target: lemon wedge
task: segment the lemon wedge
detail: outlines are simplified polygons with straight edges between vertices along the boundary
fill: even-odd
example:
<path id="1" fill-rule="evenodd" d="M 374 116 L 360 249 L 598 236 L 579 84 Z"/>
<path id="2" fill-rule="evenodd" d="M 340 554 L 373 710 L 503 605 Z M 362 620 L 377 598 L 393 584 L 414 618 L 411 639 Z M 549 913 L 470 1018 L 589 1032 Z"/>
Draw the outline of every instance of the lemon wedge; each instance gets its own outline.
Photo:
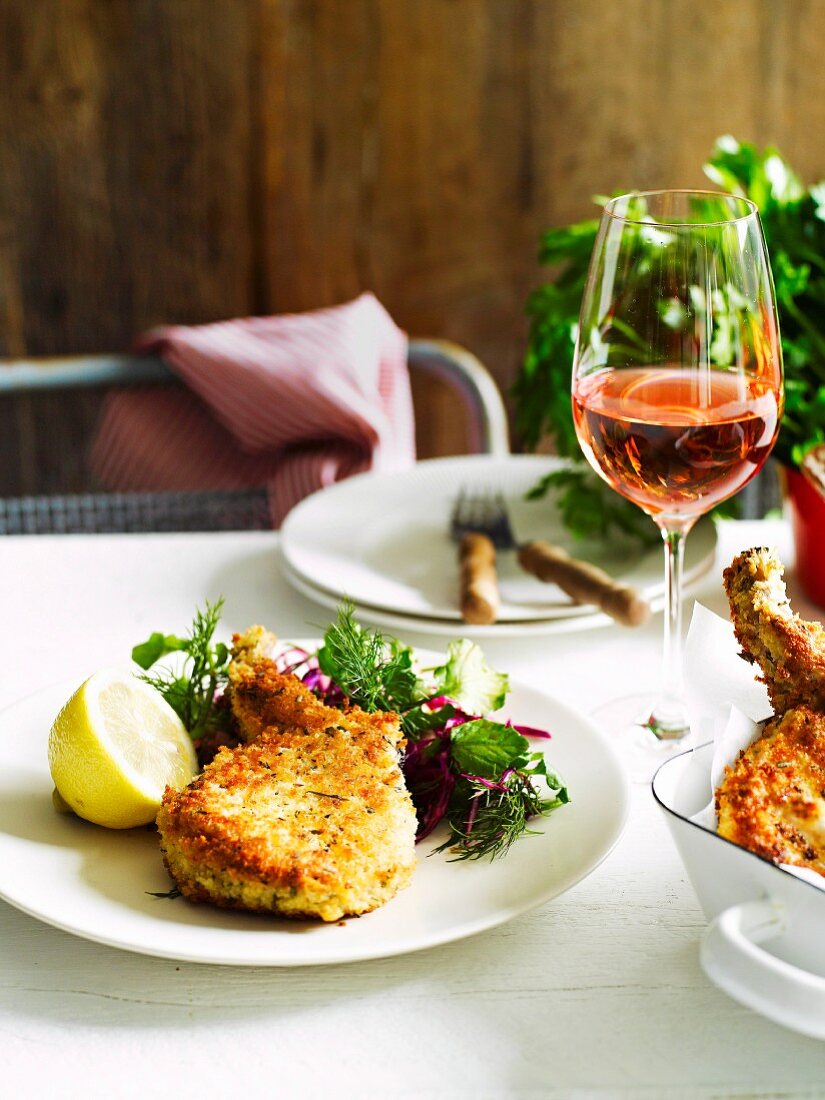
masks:
<path id="1" fill-rule="evenodd" d="M 49 765 L 58 796 L 80 817 L 109 828 L 129 828 L 154 821 L 167 783 L 179 789 L 187 784 L 197 772 L 197 759 L 190 737 L 176 713 L 154 688 L 123 670 L 101 670 L 84 682 L 62 708 L 51 729 L 48 747 Z"/>

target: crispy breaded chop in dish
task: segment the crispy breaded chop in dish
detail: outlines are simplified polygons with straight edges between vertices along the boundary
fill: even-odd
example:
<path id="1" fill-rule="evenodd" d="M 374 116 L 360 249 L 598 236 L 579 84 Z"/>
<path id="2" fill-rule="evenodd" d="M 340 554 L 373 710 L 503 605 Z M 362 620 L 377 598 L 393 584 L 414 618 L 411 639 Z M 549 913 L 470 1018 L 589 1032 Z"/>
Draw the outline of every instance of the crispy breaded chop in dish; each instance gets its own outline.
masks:
<path id="1" fill-rule="evenodd" d="M 800 866 L 825 874 L 825 716 L 806 707 L 797 707 L 770 721 L 761 736 L 740 754 L 734 764 L 727 768 L 725 777 L 715 794 L 719 834 L 769 860 Z"/>
<path id="2" fill-rule="evenodd" d="M 758 663 L 774 710 L 780 714 L 800 704 L 825 713 L 825 629 L 821 624 L 803 621 L 791 610 L 783 578 L 783 566 L 774 552 L 764 548 L 755 548 L 738 555 L 723 575 L 736 637 L 747 660 Z"/>
<path id="3" fill-rule="evenodd" d="M 236 638 L 230 675 L 231 705 L 248 744 L 221 750 L 200 776 L 181 792 L 167 788 L 157 820 L 164 863 L 183 894 L 192 901 L 208 901 L 220 906 L 330 921 L 371 911 L 386 902 L 409 883 L 415 867 L 416 815 L 398 762 L 403 740 L 396 714 L 367 714 L 355 707 L 345 711 L 323 705 L 295 676 L 282 674 L 265 654 L 275 639 L 258 627 Z"/>

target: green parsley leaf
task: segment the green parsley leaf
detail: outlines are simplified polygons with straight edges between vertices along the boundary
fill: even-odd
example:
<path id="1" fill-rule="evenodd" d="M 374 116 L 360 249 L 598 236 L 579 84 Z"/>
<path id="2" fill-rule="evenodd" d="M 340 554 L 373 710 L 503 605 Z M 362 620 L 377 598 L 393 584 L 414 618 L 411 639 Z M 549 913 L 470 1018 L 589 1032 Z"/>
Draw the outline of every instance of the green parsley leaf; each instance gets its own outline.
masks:
<path id="1" fill-rule="evenodd" d="M 160 693 L 178 714 L 194 741 L 215 730 L 228 728 L 228 711 L 217 706 L 217 697 L 228 676 L 229 648 L 223 643 L 211 644 L 220 616 L 224 600 L 220 599 L 213 604 L 207 602 L 204 610 L 197 609 L 189 635 L 185 638 L 155 632 L 145 642 L 133 647 L 132 659 L 148 672 L 142 678 Z M 183 667 L 160 667 L 150 674 L 148 670 L 165 656 L 178 652 L 185 655 Z"/>
<path id="2" fill-rule="evenodd" d="M 132 660 L 145 670 L 149 669 L 156 662 L 164 656 L 172 652 L 186 650 L 187 640 L 179 638 L 173 635 L 164 635 L 159 632 L 155 632 L 144 642 L 132 648 Z"/>
<path id="3" fill-rule="evenodd" d="M 547 785 L 554 793 L 553 806 L 567 804 L 570 800 L 569 793 L 563 780 L 557 772 L 549 766 L 543 753 L 531 753 L 528 761 L 522 768 L 523 773 L 532 776 L 539 776 L 543 777 Z"/>

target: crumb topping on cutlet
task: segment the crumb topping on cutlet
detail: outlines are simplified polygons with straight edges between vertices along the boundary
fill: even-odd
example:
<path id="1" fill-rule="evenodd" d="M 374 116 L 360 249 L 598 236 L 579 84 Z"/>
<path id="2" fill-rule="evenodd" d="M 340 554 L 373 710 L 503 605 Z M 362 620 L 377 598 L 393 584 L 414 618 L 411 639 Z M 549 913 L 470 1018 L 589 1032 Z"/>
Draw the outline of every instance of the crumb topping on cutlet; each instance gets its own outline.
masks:
<path id="1" fill-rule="evenodd" d="M 715 796 L 719 834 L 773 862 L 804 866 L 825 875 L 825 716 L 806 707 L 797 707 L 770 721 L 759 738 L 739 754 L 734 764 L 728 767 Z"/>

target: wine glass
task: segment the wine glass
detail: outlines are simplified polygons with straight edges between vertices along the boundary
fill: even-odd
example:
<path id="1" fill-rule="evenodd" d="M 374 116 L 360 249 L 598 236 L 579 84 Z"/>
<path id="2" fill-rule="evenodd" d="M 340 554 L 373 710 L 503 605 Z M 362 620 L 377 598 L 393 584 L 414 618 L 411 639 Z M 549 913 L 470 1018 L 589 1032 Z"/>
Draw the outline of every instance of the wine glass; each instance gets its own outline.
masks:
<path id="1" fill-rule="evenodd" d="M 633 724 L 646 747 L 675 744 L 689 732 L 682 691 L 681 654 L 681 579 L 685 538 L 698 518 L 743 487 L 763 465 L 775 442 L 783 406 L 782 363 L 772 279 L 757 207 L 747 199 L 722 193 L 685 190 L 638 192 L 611 199 L 603 210 L 583 296 L 573 371 L 572 396 L 576 433 L 588 462 L 609 485 L 649 514 L 661 530 L 665 551 L 665 610 L 662 690 L 658 701 L 637 712 Z"/>

